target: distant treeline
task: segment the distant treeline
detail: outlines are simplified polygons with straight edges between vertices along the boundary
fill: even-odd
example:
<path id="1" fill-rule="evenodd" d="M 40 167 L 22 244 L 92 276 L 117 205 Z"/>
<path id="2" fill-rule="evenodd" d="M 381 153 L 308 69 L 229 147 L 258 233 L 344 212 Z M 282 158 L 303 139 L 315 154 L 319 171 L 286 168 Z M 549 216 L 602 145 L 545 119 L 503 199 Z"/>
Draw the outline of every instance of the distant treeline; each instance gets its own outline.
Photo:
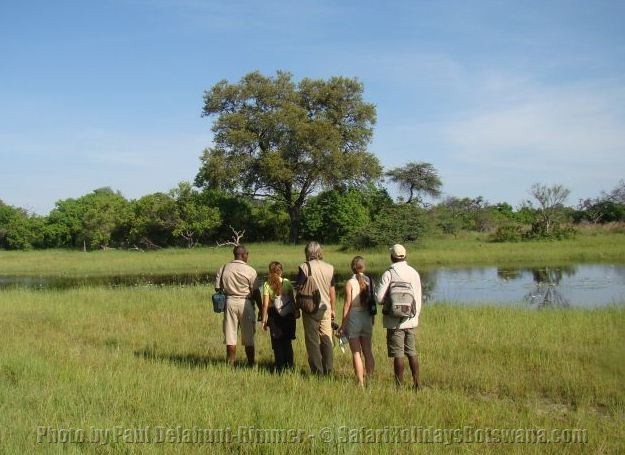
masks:
<path id="1" fill-rule="evenodd" d="M 242 242 L 289 241 L 290 218 L 285 206 L 271 199 L 259 199 L 211 189 L 198 190 L 188 183 L 182 183 L 168 193 L 153 193 L 131 201 L 109 188 L 101 188 L 79 198 L 60 200 L 47 216 L 39 216 L 0 202 L 0 248 L 16 250 L 58 248 L 102 249 L 106 248 L 145 249 L 210 245 L 231 240 L 234 232 L 243 233 Z M 299 240 L 315 239 L 324 243 L 358 247 L 373 247 L 400 241 L 416 241 L 429 234 L 456 234 L 462 231 L 488 232 L 493 241 L 518 241 L 536 238 L 563 238 L 574 234 L 574 225 L 581 223 L 625 222 L 625 185 L 622 180 L 615 189 L 596 198 L 579 201 L 577 207 L 566 206 L 558 199 L 550 199 L 554 187 L 535 185 L 533 195 L 537 201 L 528 201 L 515 208 L 505 202 L 492 204 L 481 198 L 465 198 L 449 197 L 435 204 L 424 204 L 419 201 L 394 201 L 383 187 L 371 184 L 363 187 L 338 187 L 312 196 L 303 207 L 299 223 Z"/>

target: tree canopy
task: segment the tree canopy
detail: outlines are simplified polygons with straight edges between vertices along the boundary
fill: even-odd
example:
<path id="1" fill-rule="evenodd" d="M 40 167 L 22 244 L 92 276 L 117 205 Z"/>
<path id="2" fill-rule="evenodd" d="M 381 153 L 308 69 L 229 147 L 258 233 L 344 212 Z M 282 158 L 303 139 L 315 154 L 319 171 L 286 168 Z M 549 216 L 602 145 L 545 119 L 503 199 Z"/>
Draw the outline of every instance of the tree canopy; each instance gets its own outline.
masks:
<path id="1" fill-rule="evenodd" d="M 435 198 L 441 195 L 442 182 L 437 171 L 431 163 L 423 162 L 410 162 L 403 166 L 389 170 L 385 175 L 390 178 L 393 182 L 399 184 L 401 189 L 409 191 L 409 197 L 407 201 L 409 204 L 414 200 L 419 203 L 422 203 L 422 196 L 429 196 Z"/>
<path id="2" fill-rule="evenodd" d="M 214 136 L 214 147 L 205 150 L 201 158 L 202 164 L 195 180 L 196 186 L 272 198 L 284 204 L 290 219 L 290 241 L 297 241 L 302 207 L 310 195 L 323 188 L 343 184 L 359 184 L 381 177 L 382 169 L 376 156 L 368 151 L 367 147 L 371 140 L 376 117 L 374 105 L 363 101 L 363 85 L 358 80 L 342 77 L 333 77 L 327 80 L 305 78 L 297 83 L 293 81 L 291 73 L 279 71 L 275 77 L 267 77 L 258 72 L 249 73 L 235 84 L 223 80 L 205 92 L 203 116 L 216 116 L 212 129 Z"/>

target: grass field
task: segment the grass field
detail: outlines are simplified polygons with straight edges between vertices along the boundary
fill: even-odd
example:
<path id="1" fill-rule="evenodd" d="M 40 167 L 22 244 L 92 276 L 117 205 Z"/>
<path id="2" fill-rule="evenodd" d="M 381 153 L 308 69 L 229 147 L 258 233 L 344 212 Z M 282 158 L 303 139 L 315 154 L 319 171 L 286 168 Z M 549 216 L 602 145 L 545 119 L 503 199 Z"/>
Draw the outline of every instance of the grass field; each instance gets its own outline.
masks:
<path id="1" fill-rule="evenodd" d="M 457 307 L 441 304 L 424 306 L 418 336 L 424 391 L 394 387 L 390 362 L 386 359 L 381 321 L 376 321 L 373 346 L 378 368 L 365 391 L 354 386 L 350 357 L 335 349 L 335 373 L 331 379 L 319 379 L 308 376 L 300 322 L 295 343 L 296 371 L 282 376 L 270 372 L 272 359 L 267 332 L 257 332 L 258 368 L 225 367 L 221 331 L 221 316 L 210 311 L 207 287 L 190 287 L 114 289 L 88 288 L 65 291 L 6 290 L 0 293 L 0 453 L 214 453 L 446 453 L 451 449 L 463 453 L 624 453 L 625 444 L 625 306 L 589 310 L 532 310 L 523 308 Z M 551 440 L 577 438 L 586 442 L 522 443 L 543 438 Z M 488 437 L 516 443 L 459 443 Z M 296 443 L 267 444 L 262 442 L 291 435 Z M 437 443 L 400 443 L 408 437 Z"/>
<path id="2" fill-rule="evenodd" d="M 604 262 L 625 263 L 625 233 L 610 234 L 592 231 L 580 234 L 576 239 L 556 242 L 503 243 L 491 243 L 484 240 L 484 236 L 475 235 L 461 238 L 429 239 L 418 245 L 407 245 L 409 262 L 418 269 L 437 266 L 496 265 L 519 265 L 529 266 L 560 265 L 583 262 Z M 147 252 L 112 250 L 84 253 L 79 251 L 51 250 L 22 252 L 0 251 L 0 275 L 83 276 L 184 273 L 213 274 L 226 261 L 232 258 L 230 246 L 221 248 L 173 249 Z M 303 259 L 303 245 L 265 244 L 250 244 L 250 265 L 264 274 L 270 261 L 275 260 L 282 262 L 287 273 L 294 273 Z M 326 246 L 325 259 L 334 264 L 338 273 L 347 273 L 352 257 L 356 254 L 362 254 L 367 261 L 369 272 L 376 273 L 383 271 L 389 264 L 388 250 L 382 248 L 366 251 L 343 251 L 335 246 Z"/>

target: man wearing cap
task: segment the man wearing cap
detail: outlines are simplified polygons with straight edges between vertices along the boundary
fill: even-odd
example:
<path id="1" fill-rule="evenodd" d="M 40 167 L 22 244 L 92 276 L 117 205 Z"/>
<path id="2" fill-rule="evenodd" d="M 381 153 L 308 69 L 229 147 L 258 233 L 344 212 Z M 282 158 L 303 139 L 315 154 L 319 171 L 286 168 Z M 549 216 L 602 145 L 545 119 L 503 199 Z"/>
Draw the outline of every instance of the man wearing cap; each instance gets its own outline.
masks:
<path id="1" fill-rule="evenodd" d="M 411 318 L 398 318 L 384 313 L 383 320 L 383 325 L 387 330 L 387 343 L 388 357 L 393 358 L 395 378 L 397 385 L 403 385 L 404 356 L 408 357 L 408 361 L 412 373 L 414 389 L 420 388 L 419 373 L 419 365 L 417 356 L 415 334 L 422 303 L 421 286 L 420 276 L 417 271 L 406 263 L 406 250 L 401 244 L 394 244 L 389 251 L 392 264 L 382 275 L 376 293 L 376 297 L 379 304 L 383 304 L 391 281 L 401 281 L 410 283 L 416 304 L 416 315 Z"/>
<path id="2" fill-rule="evenodd" d="M 248 251 L 243 245 L 236 245 L 233 250 L 234 260 L 224 265 L 218 272 L 216 278 L 216 286 L 218 290 L 221 282 L 223 287 L 222 291 L 226 294 L 226 304 L 224 312 L 223 329 L 226 347 L 226 359 L 229 364 L 234 364 L 236 359 L 238 328 L 241 327 L 242 338 L 247 358 L 248 364 L 253 365 L 255 361 L 254 339 L 256 318 L 252 294 L 257 276 L 257 272 L 247 264 L 248 256 Z"/>

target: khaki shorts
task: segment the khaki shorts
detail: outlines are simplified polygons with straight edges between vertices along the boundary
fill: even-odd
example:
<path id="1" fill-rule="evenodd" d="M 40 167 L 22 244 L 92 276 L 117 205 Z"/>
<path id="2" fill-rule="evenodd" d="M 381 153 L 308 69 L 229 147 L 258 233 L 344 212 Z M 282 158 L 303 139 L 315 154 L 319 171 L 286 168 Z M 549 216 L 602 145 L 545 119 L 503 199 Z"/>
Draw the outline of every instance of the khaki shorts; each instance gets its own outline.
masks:
<path id="1" fill-rule="evenodd" d="M 387 341 L 388 357 L 395 358 L 401 358 L 405 355 L 411 357 L 417 356 L 416 345 L 415 328 L 411 329 L 387 329 Z"/>
<path id="2" fill-rule="evenodd" d="M 359 309 L 353 308 L 349 310 L 346 328 L 347 336 L 349 339 L 353 338 L 366 337 L 371 338 L 372 335 L 373 321 L 372 317 L 368 309 Z"/>
<path id="3" fill-rule="evenodd" d="M 248 299 L 241 299 L 228 297 L 226 303 L 226 307 L 224 312 L 223 331 L 226 345 L 233 346 L 237 346 L 237 334 L 239 326 L 241 327 L 243 346 L 254 347 L 254 336 L 256 329 L 256 316 L 253 302 Z"/>

